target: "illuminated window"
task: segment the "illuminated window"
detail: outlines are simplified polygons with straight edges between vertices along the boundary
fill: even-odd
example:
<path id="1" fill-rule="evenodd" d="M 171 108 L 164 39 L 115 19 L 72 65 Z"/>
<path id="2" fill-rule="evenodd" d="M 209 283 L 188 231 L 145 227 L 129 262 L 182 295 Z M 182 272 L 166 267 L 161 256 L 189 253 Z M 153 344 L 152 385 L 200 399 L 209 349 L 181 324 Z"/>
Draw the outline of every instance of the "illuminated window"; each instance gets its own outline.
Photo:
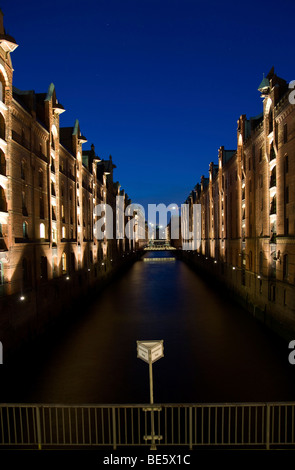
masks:
<path id="1" fill-rule="evenodd" d="M 22 225 L 23 231 L 23 238 L 28 238 L 28 224 L 25 220 L 25 222 L 23 222 L 23 227 Z"/>
<path id="2" fill-rule="evenodd" d="M 57 231 L 56 227 L 53 227 L 52 230 L 52 241 L 53 243 L 57 243 Z"/>
<path id="3" fill-rule="evenodd" d="M 62 238 L 65 239 L 66 237 L 66 229 L 63 225 L 62 230 Z"/>
<path id="4" fill-rule="evenodd" d="M 46 224 L 42 223 L 40 225 L 40 238 L 43 239 L 45 238 L 45 225 Z"/>
<path id="5" fill-rule="evenodd" d="M 64 275 L 67 271 L 67 264 L 66 255 L 64 252 L 62 255 L 62 272 Z"/>

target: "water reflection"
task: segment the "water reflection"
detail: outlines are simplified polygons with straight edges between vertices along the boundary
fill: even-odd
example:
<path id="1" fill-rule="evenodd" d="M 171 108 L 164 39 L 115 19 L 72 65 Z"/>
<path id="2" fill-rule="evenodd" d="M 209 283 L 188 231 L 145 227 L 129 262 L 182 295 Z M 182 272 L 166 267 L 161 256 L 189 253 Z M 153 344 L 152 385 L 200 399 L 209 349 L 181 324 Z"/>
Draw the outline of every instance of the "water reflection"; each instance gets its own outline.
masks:
<path id="1" fill-rule="evenodd" d="M 125 276 L 111 284 L 96 301 L 82 313 L 80 320 L 70 327 L 66 334 L 41 345 L 33 351 L 28 362 L 26 358 L 12 366 L 0 370 L 2 387 L 0 394 L 2 401 L 15 401 L 81 403 L 145 403 L 149 401 L 148 366 L 136 357 L 136 340 L 164 339 L 165 356 L 154 365 L 154 402 L 203 402 L 293 400 L 295 390 L 294 369 L 288 362 L 288 346 L 228 299 L 221 298 L 212 285 L 207 284 L 181 261 L 171 258 L 171 253 L 161 252 L 167 261 L 137 261 Z M 145 256 L 150 259 L 160 257 L 159 253 L 148 252 Z"/>

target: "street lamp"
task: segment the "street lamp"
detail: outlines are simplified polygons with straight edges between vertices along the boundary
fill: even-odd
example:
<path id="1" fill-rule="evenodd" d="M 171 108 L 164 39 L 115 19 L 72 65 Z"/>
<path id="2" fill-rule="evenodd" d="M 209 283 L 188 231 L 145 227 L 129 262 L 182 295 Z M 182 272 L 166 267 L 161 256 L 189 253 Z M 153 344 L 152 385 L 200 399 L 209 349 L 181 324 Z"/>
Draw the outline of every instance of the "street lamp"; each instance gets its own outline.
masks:
<path id="1" fill-rule="evenodd" d="M 147 340 L 149 341 L 137 341 L 137 357 L 141 359 L 149 364 L 150 398 L 150 404 L 153 405 L 154 404 L 153 393 L 153 381 L 152 364 L 164 356 L 163 340 L 151 340 L 153 341 Z M 155 409 L 152 405 L 152 407 L 146 409 L 146 411 L 151 411 L 151 436 L 145 436 L 145 440 L 151 439 L 151 450 L 156 450 L 155 440 L 161 440 L 162 436 L 155 435 L 154 420 L 154 413 Z"/>

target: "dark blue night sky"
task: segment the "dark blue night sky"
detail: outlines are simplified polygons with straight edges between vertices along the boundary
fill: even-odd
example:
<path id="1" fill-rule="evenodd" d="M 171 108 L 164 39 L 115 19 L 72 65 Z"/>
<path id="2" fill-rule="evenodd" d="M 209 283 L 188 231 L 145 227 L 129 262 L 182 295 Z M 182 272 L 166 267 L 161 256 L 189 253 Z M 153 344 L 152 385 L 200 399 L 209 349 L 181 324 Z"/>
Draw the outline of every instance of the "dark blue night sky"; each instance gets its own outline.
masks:
<path id="1" fill-rule="evenodd" d="M 55 84 L 58 99 L 67 110 L 61 117 L 61 126 L 74 125 L 75 118 L 79 119 L 82 132 L 88 139 L 85 150 L 94 142 L 98 156 L 106 159 L 111 154 L 116 165 L 114 179 L 119 181 L 133 201 L 143 204 L 164 202 L 181 204 L 204 173 L 207 177 L 210 160 L 216 162 L 218 149 L 222 144 L 228 149 L 236 149 L 236 136 L 237 120 L 241 114 L 255 116 L 263 110 L 257 86 L 273 65 L 277 74 L 288 81 L 295 80 L 294 45 L 295 4 L 294 0 L 233 2 L 185 0 L 86 0 L 77 2 L 68 0 L 35 1 L 1 0 L 0 5 L 3 11 L 6 30 L 15 38 L 19 46 L 12 55 L 15 72 L 14 85 L 21 89 L 34 89 L 38 92 L 46 92 L 51 81 Z"/>

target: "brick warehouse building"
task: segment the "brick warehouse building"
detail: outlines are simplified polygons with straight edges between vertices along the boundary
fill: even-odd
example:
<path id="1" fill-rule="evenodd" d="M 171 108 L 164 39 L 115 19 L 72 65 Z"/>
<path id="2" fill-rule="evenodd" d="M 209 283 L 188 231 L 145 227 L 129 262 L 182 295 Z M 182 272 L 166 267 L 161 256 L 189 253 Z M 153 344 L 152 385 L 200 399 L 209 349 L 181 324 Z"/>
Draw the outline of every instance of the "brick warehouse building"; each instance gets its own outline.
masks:
<path id="1" fill-rule="evenodd" d="M 78 119 L 72 127 L 61 127 L 60 116 L 65 110 L 57 98 L 54 85 L 50 84 L 47 93 L 36 93 L 32 91 L 22 91 L 13 87 L 13 70 L 10 55 L 17 46 L 15 39 L 6 34 L 3 25 L 3 15 L 1 11 L 0 16 L 0 312 L 0 341 L 9 341 L 21 327 L 25 335 L 26 329 L 23 325 L 30 324 L 41 312 L 45 319 L 67 304 L 70 298 L 106 277 L 113 267 L 119 267 L 139 246 L 132 240 L 107 240 L 106 236 L 100 241 L 93 237 L 94 209 L 98 204 L 106 203 L 115 208 L 117 194 L 123 196 L 125 201 L 124 210 L 131 201 L 118 182 L 113 181 L 114 164 L 111 157 L 107 160 L 101 160 L 96 154 L 94 144 L 88 151 L 82 148 L 87 141 L 81 132 Z"/>
<path id="2" fill-rule="evenodd" d="M 285 326 L 295 329 L 295 180 L 295 106 L 289 102 L 290 89 L 287 82 L 276 75 L 273 68 L 262 81 L 259 88 L 263 102 L 263 110 L 260 115 L 249 119 L 244 115 L 240 116 L 237 127 L 237 149 L 229 151 L 220 146 L 218 153 L 218 164 L 209 163 L 209 178 L 202 177 L 187 199 L 187 204 L 200 203 L 202 211 L 202 225 L 201 246 L 198 252 L 188 254 L 193 263 L 213 273 L 237 294 L 255 314 L 275 328 L 283 330 Z M 192 228 L 192 220 L 188 221 Z"/>

